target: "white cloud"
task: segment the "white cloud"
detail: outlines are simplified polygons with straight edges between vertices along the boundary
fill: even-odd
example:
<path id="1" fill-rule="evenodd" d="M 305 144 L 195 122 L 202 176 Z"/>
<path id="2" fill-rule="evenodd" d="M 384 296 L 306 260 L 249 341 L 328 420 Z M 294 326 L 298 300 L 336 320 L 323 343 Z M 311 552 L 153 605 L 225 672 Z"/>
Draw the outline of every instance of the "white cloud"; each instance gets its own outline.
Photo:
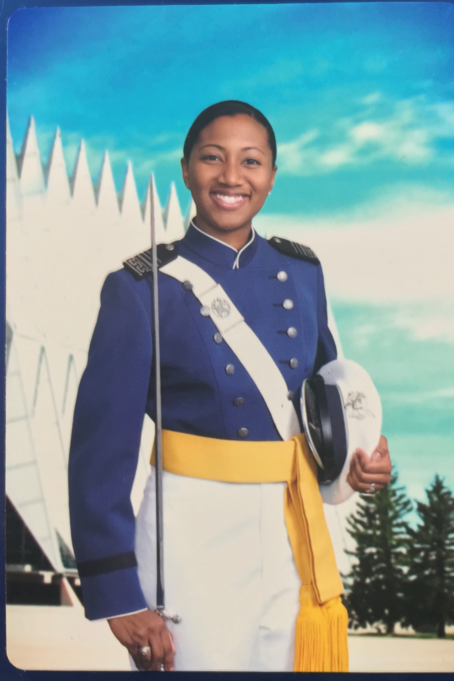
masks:
<path id="1" fill-rule="evenodd" d="M 304 174 L 304 167 L 310 168 L 315 159 L 312 158 L 314 152 L 306 149 L 320 134 L 317 129 L 311 129 L 302 134 L 294 140 L 284 143 L 278 145 L 278 160 L 280 172 L 287 174 Z"/>
<path id="2" fill-rule="evenodd" d="M 350 132 L 350 135 L 357 144 L 361 144 L 370 141 L 379 140 L 382 136 L 382 127 L 376 123 L 368 122 L 364 122 L 352 128 Z"/>
<path id="3" fill-rule="evenodd" d="M 367 105 L 376 104 L 382 97 L 380 93 L 378 92 L 374 92 L 364 97 L 360 100 L 363 104 Z"/>
<path id="4" fill-rule="evenodd" d="M 430 104 L 421 96 L 397 102 L 392 110 L 385 115 L 371 117 L 375 109 L 369 106 L 383 99 L 379 93 L 373 93 L 360 101 L 365 108 L 354 116 L 338 121 L 336 125 L 325 131 L 308 131 L 294 140 L 278 145 L 278 156 L 281 173 L 305 176 L 322 174 L 332 172 L 345 165 L 368 165 L 379 160 L 387 159 L 407 165 L 424 165 L 436 155 L 436 143 L 443 138 L 454 138 L 454 105 L 448 102 Z M 448 156 L 446 162 L 451 163 Z M 338 140 L 333 141 L 337 134 Z"/>
<path id="5" fill-rule="evenodd" d="M 253 221 L 260 233 L 277 234 L 310 245 L 318 255 L 323 265 L 328 292 L 332 300 L 395 306 L 395 324 L 410 331 L 416 340 L 434 338 L 454 342 L 454 204 L 446 202 L 443 195 L 402 187 L 400 197 L 391 197 L 377 205 L 364 207 L 362 218 L 358 212 L 314 220 L 308 218 L 276 215 L 260 216 Z M 368 330 L 364 329 L 363 342 L 367 343 Z"/>
<path id="6" fill-rule="evenodd" d="M 401 404 L 419 404 L 427 402 L 432 403 L 434 400 L 450 398 L 454 398 L 454 386 L 437 390 L 406 393 L 398 393 L 394 392 L 386 394 L 385 399 L 389 402 L 395 402 Z"/>
<path id="7" fill-rule="evenodd" d="M 419 309 L 402 310 L 395 314 L 394 320 L 395 326 L 408 330 L 416 340 L 424 340 L 437 339 L 441 338 L 447 342 L 454 342 L 454 298 L 451 303 L 440 304 L 436 305 L 425 306 Z"/>
<path id="8" fill-rule="evenodd" d="M 352 148 L 347 145 L 343 145 L 336 148 L 331 149 L 320 156 L 320 162 L 322 166 L 328 166 L 332 168 L 336 168 L 342 165 L 345 165 L 352 162 L 353 158 L 353 152 Z"/>

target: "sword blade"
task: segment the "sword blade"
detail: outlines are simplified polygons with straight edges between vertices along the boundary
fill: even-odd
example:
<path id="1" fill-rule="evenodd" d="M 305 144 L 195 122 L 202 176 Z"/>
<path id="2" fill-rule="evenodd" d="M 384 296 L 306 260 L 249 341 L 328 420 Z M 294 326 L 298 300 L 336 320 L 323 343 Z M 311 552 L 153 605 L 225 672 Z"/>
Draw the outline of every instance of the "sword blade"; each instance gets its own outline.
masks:
<path id="1" fill-rule="evenodd" d="M 150 203 L 151 225 L 153 280 L 153 347 L 155 374 L 155 399 L 156 409 L 155 432 L 155 477 L 156 499 L 156 538 L 157 560 L 157 583 L 156 604 L 157 608 L 165 609 L 164 574 L 163 535 L 163 504 L 162 481 L 162 413 L 161 390 L 160 355 L 159 310 L 157 246 L 155 228 L 153 186 L 152 178 L 150 178 Z"/>

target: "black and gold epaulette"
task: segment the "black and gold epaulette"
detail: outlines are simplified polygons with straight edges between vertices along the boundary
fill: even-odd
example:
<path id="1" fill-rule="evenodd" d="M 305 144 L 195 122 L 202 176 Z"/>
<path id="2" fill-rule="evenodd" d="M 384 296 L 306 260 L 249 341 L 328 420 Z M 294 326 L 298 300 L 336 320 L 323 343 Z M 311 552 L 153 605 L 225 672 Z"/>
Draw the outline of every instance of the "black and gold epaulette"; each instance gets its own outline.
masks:
<path id="1" fill-rule="evenodd" d="M 315 253 L 307 246 L 278 237 L 272 237 L 267 241 L 271 246 L 279 252 L 285 255 L 318 265 L 320 262 Z"/>
<path id="2" fill-rule="evenodd" d="M 134 277 L 139 280 L 153 273 L 152 254 L 152 250 L 151 248 L 123 262 L 124 267 L 135 276 Z M 178 255 L 178 244 L 161 244 L 157 245 L 157 257 L 158 269 L 175 259 Z"/>

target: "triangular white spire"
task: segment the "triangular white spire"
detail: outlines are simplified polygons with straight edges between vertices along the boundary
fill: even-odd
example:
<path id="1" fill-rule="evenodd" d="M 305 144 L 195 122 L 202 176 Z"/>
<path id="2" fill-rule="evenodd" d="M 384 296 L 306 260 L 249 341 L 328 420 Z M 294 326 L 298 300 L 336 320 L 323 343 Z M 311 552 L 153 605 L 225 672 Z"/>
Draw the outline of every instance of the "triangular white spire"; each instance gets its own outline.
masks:
<path id="1" fill-rule="evenodd" d="M 79 206 L 89 210 L 94 209 L 95 205 L 95 200 L 93 186 L 88 165 L 84 140 L 82 138 L 80 145 L 71 183 L 72 189 L 73 199 Z"/>
<path id="2" fill-rule="evenodd" d="M 70 199 L 70 190 L 63 150 L 60 129 L 57 127 L 46 168 L 47 178 L 47 192 L 46 199 L 55 203 L 68 202 Z"/>
<path id="3" fill-rule="evenodd" d="M 166 230 L 166 240 L 169 242 L 180 239 L 184 236 L 184 223 L 176 191 L 175 183 L 173 181 L 171 185 L 169 197 L 164 213 L 164 218 Z"/>
<path id="4" fill-rule="evenodd" d="M 21 191 L 23 196 L 35 194 L 43 194 L 45 190 L 44 176 L 40 156 L 37 140 L 35 120 L 31 115 L 28 125 L 19 160 L 20 177 Z"/>
<path id="5" fill-rule="evenodd" d="M 97 202 L 99 210 L 118 215 L 119 209 L 117 196 L 108 151 L 105 151 L 101 170 L 98 179 L 96 189 Z"/>
<path id="6" fill-rule="evenodd" d="M 55 369 L 64 355 L 53 351 L 54 366 L 50 365 L 50 358 L 46 349 L 42 347 L 39 355 L 33 394 L 33 404 L 31 414 L 31 422 L 34 438 L 34 448 L 40 466 L 41 482 L 48 511 L 52 524 L 57 530 L 67 545 L 71 548 L 71 537 L 68 508 L 67 467 L 67 460 L 66 456 L 55 387 L 52 378 L 52 373 L 55 377 L 60 373 Z"/>
<path id="7" fill-rule="evenodd" d="M 142 217 L 131 161 L 128 161 L 126 171 L 120 196 L 120 202 L 122 219 L 129 224 L 134 225 L 142 223 Z"/>
<path id="8" fill-rule="evenodd" d="M 154 210 L 155 230 L 157 243 L 167 243 L 169 240 L 165 230 L 164 225 L 161 205 L 160 202 L 153 173 L 151 172 L 149 184 L 148 182 L 143 208 L 144 222 L 146 230 L 151 230 L 150 199 L 150 184 L 153 192 L 153 204 Z"/>
<path id="9" fill-rule="evenodd" d="M 6 381 L 7 398 L 5 464 L 6 492 L 28 528 L 55 569 L 62 570 L 61 559 L 54 527 L 50 513 L 43 484 L 41 464 L 35 448 L 32 426 L 23 384 L 23 378 L 19 362 L 17 349 L 13 336 Z"/>
<path id="10" fill-rule="evenodd" d="M 7 166 L 6 170 L 7 178 L 7 187 L 6 191 L 7 195 L 7 220 L 9 221 L 19 219 L 21 212 L 21 196 L 16 157 L 14 151 L 13 143 L 10 128 L 9 119 L 7 116 L 7 157 L 6 162 Z"/>
<path id="11" fill-rule="evenodd" d="M 196 206 L 192 197 L 191 195 L 191 199 L 189 207 L 186 216 L 184 226 L 184 231 L 186 232 L 192 220 L 195 216 L 197 211 Z"/>

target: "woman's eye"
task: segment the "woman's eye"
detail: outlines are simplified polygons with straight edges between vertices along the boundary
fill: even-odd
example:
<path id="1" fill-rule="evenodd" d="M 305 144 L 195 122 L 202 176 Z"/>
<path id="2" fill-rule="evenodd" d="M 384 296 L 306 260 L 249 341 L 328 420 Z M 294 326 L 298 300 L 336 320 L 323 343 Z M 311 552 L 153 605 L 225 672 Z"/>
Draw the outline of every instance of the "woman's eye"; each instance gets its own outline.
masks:
<path id="1" fill-rule="evenodd" d="M 247 158 L 249 159 L 245 159 L 245 163 L 248 165 L 260 165 L 260 163 L 257 159 L 251 158 Z"/>
<path id="2" fill-rule="evenodd" d="M 209 154 L 202 157 L 202 160 L 215 161 L 219 159 L 219 157 L 214 154 Z"/>

